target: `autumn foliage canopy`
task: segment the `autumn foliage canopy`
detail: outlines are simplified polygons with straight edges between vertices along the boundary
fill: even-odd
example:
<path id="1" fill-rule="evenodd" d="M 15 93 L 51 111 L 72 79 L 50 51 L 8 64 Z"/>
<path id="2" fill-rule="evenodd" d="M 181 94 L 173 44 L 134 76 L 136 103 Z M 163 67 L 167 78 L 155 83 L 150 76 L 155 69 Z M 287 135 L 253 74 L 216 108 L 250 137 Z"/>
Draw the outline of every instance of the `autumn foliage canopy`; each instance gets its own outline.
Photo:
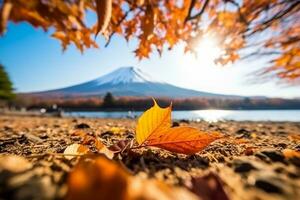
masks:
<path id="1" fill-rule="evenodd" d="M 94 37 L 101 34 L 107 39 L 107 46 L 114 35 L 120 35 L 128 41 L 132 39 L 138 39 L 138 44 L 135 53 L 139 59 L 148 58 L 151 52 L 156 51 L 160 54 L 167 49 L 172 49 L 176 44 L 181 43 L 185 46 L 185 51 L 194 51 L 198 41 L 206 34 L 212 35 L 218 40 L 218 44 L 222 50 L 222 54 L 215 61 L 224 65 L 224 64 L 253 56 L 265 56 L 269 62 L 260 74 L 279 78 L 290 83 L 299 83 L 300 75 L 300 0 L 171 0 L 40 0 L 1 0 L 0 33 L 4 34 L 6 30 L 8 21 L 19 22 L 25 21 L 36 27 L 40 27 L 46 31 L 51 29 L 52 37 L 60 40 L 64 50 L 72 43 L 82 52 L 87 48 L 98 47 Z M 93 12 L 97 14 L 98 18 L 94 25 L 88 25 L 86 18 L 87 12 Z"/>

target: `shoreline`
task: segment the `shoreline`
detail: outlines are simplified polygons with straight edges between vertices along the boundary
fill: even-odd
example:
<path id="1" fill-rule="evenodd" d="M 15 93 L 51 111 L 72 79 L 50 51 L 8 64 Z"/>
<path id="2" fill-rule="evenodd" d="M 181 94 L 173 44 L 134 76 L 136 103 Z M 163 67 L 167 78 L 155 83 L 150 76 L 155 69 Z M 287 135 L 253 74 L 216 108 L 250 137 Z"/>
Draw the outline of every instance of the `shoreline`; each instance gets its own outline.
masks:
<path id="1" fill-rule="evenodd" d="M 139 116 L 140 111 L 112 111 L 108 112 L 104 111 L 92 111 L 76 112 L 78 111 L 72 112 L 62 112 L 64 111 L 56 112 L 47 112 L 43 113 L 39 111 L 14 111 L 8 110 L 10 111 L 0 111 L 0 116 L 21 116 L 50 117 L 73 118 L 101 119 L 131 119 L 136 120 Z M 230 117 L 226 119 L 226 116 L 213 119 L 211 118 L 205 118 L 205 115 L 192 116 L 191 114 L 184 115 L 180 114 L 176 116 L 176 109 L 173 113 L 173 121 L 177 121 L 204 122 L 258 122 L 256 123 L 263 122 L 272 122 L 276 123 L 287 122 L 292 122 L 296 123 L 300 121 L 300 110 L 196 110 L 202 112 L 208 111 L 209 112 L 228 112 L 232 111 L 233 112 L 240 111 L 242 114 L 244 111 L 264 113 L 262 111 L 271 112 L 291 111 L 297 113 L 299 112 L 298 118 L 294 116 L 292 119 L 290 114 L 287 120 L 281 115 L 282 120 L 278 118 L 274 120 L 274 118 L 268 119 L 265 116 L 263 119 L 259 119 L 262 116 L 257 116 L 258 119 L 252 119 L 254 117 L 252 116 L 244 118 L 238 118 L 238 116 L 230 118 Z M 187 110 L 183 111 L 180 111 L 180 113 L 191 112 Z M 114 116 L 110 115 L 110 113 L 118 113 Z M 86 113 L 81 115 L 80 113 Z M 182 115 L 184 117 L 179 117 Z M 105 115 L 101 115 L 101 113 Z M 89 115 L 94 114 L 96 115 Z M 96 114 L 99 113 L 99 115 Z"/>

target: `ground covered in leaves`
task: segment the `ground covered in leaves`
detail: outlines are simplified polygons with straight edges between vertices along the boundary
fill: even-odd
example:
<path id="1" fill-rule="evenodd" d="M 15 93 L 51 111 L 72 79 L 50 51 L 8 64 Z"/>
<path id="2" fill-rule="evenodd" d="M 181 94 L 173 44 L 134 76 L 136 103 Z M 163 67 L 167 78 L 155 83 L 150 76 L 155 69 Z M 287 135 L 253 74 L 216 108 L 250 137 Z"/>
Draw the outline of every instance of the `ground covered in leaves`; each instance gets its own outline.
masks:
<path id="1" fill-rule="evenodd" d="M 208 177 L 212 175 L 220 181 L 222 189 L 227 195 L 221 199 L 298 199 L 300 195 L 300 123 L 284 122 L 236 122 L 232 121 L 211 123 L 205 122 L 191 122 L 184 120 L 173 122 L 173 126 L 184 126 L 189 125 L 205 131 L 218 131 L 224 134 L 224 138 L 214 142 L 201 152 L 189 156 L 178 154 L 155 148 L 149 148 L 133 149 L 129 152 L 124 152 L 115 156 L 114 160 L 121 165 L 131 174 L 142 179 L 149 179 L 160 180 L 168 185 L 191 190 L 202 199 L 217 199 L 221 189 L 216 189 L 210 193 L 201 191 L 194 186 L 198 184 L 202 188 L 206 186 L 210 187 L 203 177 Z M 77 132 L 82 131 L 92 136 L 98 137 L 107 147 L 123 139 L 133 140 L 136 121 L 128 119 L 96 119 L 74 118 L 37 117 L 21 116 L 0 116 L 0 199 L 64 199 L 68 191 L 67 179 L 70 173 L 78 161 L 76 158 L 71 160 L 65 158 L 62 154 L 69 145 L 80 142 L 84 139 Z M 17 155 L 24 158 L 24 162 L 16 162 L 3 155 Z M 96 151 L 91 143 L 90 150 Z M 148 192 L 155 194 L 155 190 Z M 161 199 L 158 195 L 157 199 Z"/>

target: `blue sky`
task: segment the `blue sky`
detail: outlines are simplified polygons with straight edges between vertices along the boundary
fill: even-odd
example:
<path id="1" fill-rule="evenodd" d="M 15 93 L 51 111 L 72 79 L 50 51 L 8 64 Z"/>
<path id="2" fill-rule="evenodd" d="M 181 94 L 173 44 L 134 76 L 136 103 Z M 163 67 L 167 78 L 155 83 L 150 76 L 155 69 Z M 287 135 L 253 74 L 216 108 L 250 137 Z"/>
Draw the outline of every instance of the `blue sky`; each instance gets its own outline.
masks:
<path id="1" fill-rule="evenodd" d="M 204 54 L 199 56 L 198 59 L 191 55 L 183 53 L 183 48 L 179 45 L 171 51 L 165 51 L 161 58 L 157 54 L 153 54 L 150 59 L 139 61 L 132 52 L 135 48 L 135 41 L 128 43 L 122 38 L 118 37 L 114 37 L 109 47 L 104 48 L 105 41 L 100 37 L 96 40 L 100 45 L 100 49 L 90 49 L 81 54 L 74 46 L 70 46 L 65 53 L 62 50 L 59 41 L 51 38 L 50 33 L 46 33 L 40 29 L 36 29 L 25 23 L 17 24 L 10 23 L 6 34 L 0 38 L 0 61 L 6 68 L 18 92 L 39 91 L 67 86 L 91 80 L 122 66 L 135 66 L 140 68 L 155 78 L 179 86 L 203 91 L 226 94 L 247 95 L 245 96 L 260 95 L 275 97 L 286 97 L 288 98 L 299 97 L 300 86 L 289 87 L 275 84 L 275 81 L 262 84 L 252 84 L 248 81 L 252 79 L 251 72 L 261 68 L 265 65 L 262 60 L 246 61 L 235 63 L 234 65 L 223 67 L 216 66 L 211 63 L 207 62 L 206 47 L 204 47 Z"/>

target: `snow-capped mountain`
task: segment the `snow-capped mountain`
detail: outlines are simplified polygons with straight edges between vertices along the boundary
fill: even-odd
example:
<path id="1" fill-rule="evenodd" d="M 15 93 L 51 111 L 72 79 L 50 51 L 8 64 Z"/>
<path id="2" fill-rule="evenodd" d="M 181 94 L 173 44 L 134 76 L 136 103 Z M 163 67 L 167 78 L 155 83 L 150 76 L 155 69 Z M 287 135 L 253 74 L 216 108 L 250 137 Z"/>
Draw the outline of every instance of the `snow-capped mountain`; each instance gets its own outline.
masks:
<path id="1" fill-rule="evenodd" d="M 105 83 L 116 84 L 114 85 L 119 84 L 137 83 L 150 82 L 158 82 L 151 77 L 147 74 L 146 74 L 139 69 L 134 67 L 122 67 L 118 69 L 95 80 L 93 81 L 96 81 L 98 85 L 107 84 Z"/>
<path id="2" fill-rule="evenodd" d="M 62 96 L 68 96 L 72 95 L 77 96 L 95 96 L 93 95 L 101 96 L 105 95 L 107 92 L 111 92 L 114 96 L 139 96 L 166 97 L 170 97 L 175 98 L 182 97 L 186 98 L 191 97 L 234 97 L 230 96 L 210 93 L 187 89 L 175 86 L 155 79 L 143 72 L 139 69 L 134 67 L 122 67 L 115 70 L 110 73 L 91 81 L 76 85 L 59 89 L 35 93 L 33 94 L 47 96 L 57 95 Z"/>

